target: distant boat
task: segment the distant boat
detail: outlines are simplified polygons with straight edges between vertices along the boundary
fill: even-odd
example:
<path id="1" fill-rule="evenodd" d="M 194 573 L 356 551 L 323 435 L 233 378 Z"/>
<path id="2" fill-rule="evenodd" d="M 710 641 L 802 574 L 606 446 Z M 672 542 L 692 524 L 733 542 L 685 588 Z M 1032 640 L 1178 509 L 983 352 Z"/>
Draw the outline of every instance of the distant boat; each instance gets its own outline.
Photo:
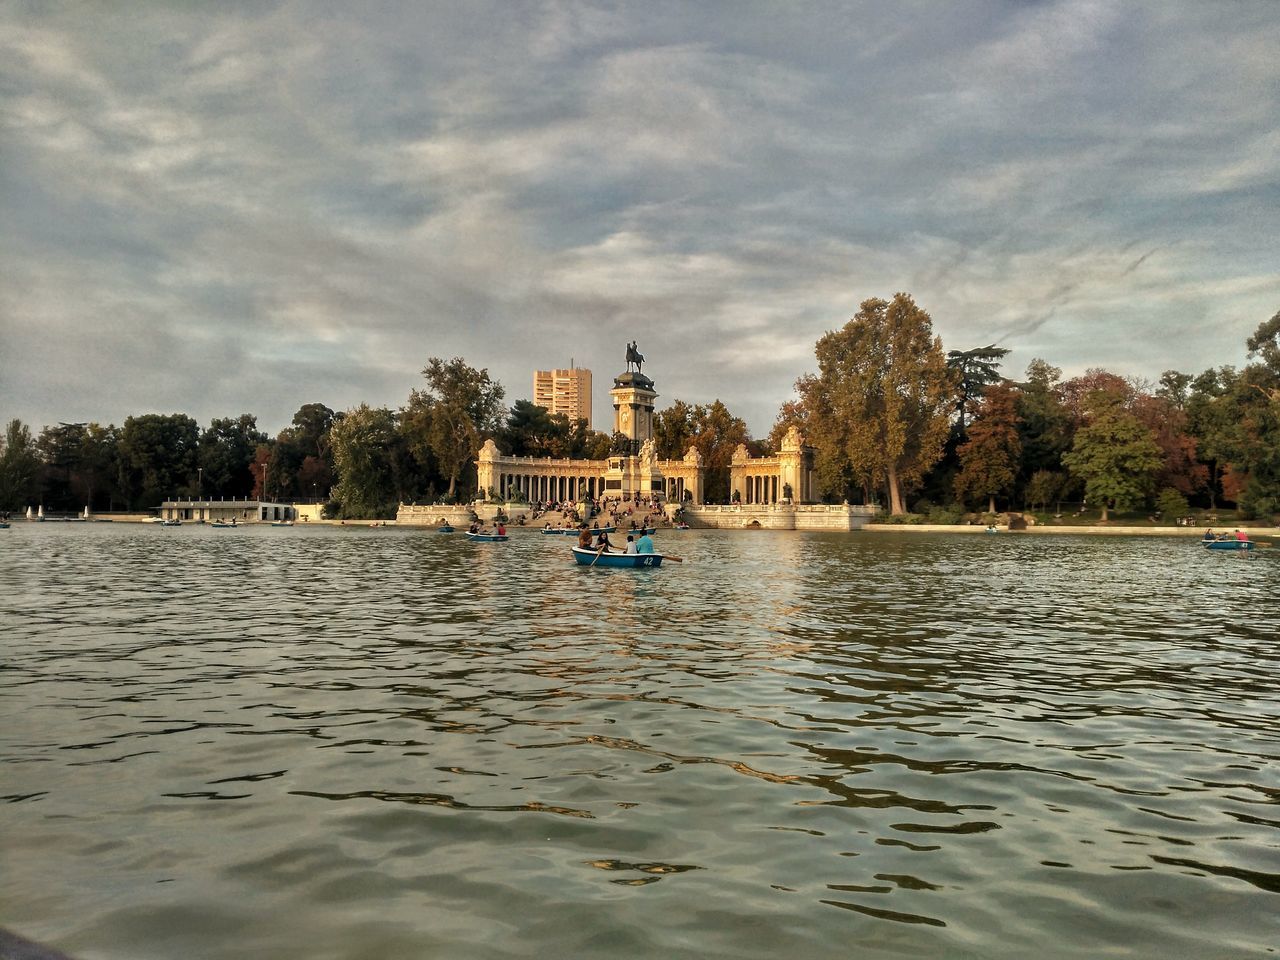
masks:
<path id="1" fill-rule="evenodd" d="M 575 546 L 571 548 L 577 565 L 630 568 L 639 568 L 660 567 L 665 555 L 656 553 L 637 553 L 633 554 L 605 552 L 601 553 L 596 550 L 582 548 Z"/>
<path id="2" fill-rule="evenodd" d="M 0 529 L 7 529 L 10 527 L 10 523 L 7 521 L 0 521 Z"/>
<path id="3" fill-rule="evenodd" d="M 1242 550 L 1249 551 L 1254 549 L 1255 545 L 1254 541 L 1233 539 L 1218 539 L 1216 540 L 1207 540 L 1203 541 L 1205 548 L 1212 550 Z"/>
<path id="4" fill-rule="evenodd" d="M 166 519 L 161 521 L 161 525 L 166 526 L 177 526 L 181 525 L 181 520 L 177 518 L 172 518 L 170 519 Z"/>
<path id="5" fill-rule="evenodd" d="M 281 521 L 273 521 L 270 526 L 277 527 L 290 527 L 294 526 L 294 522 L 289 520 L 285 520 Z"/>
<path id="6" fill-rule="evenodd" d="M 686 523 L 680 523 L 673 526 L 672 530 L 688 530 L 692 528 Z"/>
<path id="7" fill-rule="evenodd" d="M 234 520 L 230 521 L 220 520 L 214 520 L 209 524 L 214 528 L 233 528 L 237 526 L 237 524 Z"/>
<path id="8" fill-rule="evenodd" d="M 576 536 L 579 531 L 572 528 L 544 528 L 540 531 L 543 535 L 557 535 Z"/>
<path id="9" fill-rule="evenodd" d="M 509 540 L 509 535 L 487 534 L 466 532 L 464 537 L 473 542 L 503 542 Z"/>
<path id="10" fill-rule="evenodd" d="M 436 528 L 436 532 L 443 533 L 450 533 L 454 532 L 454 527 L 450 525 L 446 524 Z"/>
<path id="11" fill-rule="evenodd" d="M 643 527 L 623 531 L 627 534 L 636 536 L 645 535 L 652 535 L 657 532 L 657 528 L 653 527 L 643 528 Z"/>

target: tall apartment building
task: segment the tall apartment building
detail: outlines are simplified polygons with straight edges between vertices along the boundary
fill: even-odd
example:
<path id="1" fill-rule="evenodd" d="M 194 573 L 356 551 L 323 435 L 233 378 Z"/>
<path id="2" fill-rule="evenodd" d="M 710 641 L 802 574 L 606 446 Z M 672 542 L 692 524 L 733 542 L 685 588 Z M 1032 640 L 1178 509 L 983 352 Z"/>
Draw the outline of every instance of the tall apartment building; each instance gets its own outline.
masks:
<path id="1" fill-rule="evenodd" d="M 534 404 L 544 407 L 552 414 L 563 413 L 571 419 L 585 418 L 591 428 L 592 383 L 590 370 L 574 367 L 572 357 L 570 368 L 547 371 L 535 371 L 533 400 Z"/>

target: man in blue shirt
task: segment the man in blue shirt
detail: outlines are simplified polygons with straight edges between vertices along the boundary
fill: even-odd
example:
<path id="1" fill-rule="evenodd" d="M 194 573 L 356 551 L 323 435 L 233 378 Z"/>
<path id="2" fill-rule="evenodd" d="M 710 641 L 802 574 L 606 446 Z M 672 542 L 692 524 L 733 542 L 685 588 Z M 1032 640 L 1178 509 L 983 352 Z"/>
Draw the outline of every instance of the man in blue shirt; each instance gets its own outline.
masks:
<path id="1" fill-rule="evenodd" d="M 646 533 L 640 537 L 636 543 L 636 549 L 638 554 L 650 554 L 654 553 L 654 545 L 650 536 Z"/>

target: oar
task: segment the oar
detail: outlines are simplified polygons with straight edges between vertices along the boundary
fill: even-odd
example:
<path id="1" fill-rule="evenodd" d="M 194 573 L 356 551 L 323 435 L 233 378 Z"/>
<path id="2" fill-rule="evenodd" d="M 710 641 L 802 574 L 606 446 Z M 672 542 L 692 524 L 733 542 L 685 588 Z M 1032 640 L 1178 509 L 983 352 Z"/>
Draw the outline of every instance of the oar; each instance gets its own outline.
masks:
<path id="1" fill-rule="evenodd" d="M 673 561 L 679 563 L 683 563 L 684 559 L 680 557 L 668 554 L 663 554 L 664 559 Z"/>
<path id="2" fill-rule="evenodd" d="M 603 545 L 598 549 L 596 557 L 593 560 L 589 566 L 590 567 L 594 566 L 598 560 L 602 555 L 605 549 Z"/>

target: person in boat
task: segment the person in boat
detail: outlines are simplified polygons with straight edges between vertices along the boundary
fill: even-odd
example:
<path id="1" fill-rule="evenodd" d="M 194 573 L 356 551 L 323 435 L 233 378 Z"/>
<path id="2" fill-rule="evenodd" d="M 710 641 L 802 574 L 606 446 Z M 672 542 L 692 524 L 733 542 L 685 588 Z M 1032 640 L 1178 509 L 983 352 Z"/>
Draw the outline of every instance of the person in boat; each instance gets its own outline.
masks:
<path id="1" fill-rule="evenodd" d="M 496 535 L 501 536 L 506 536 L 506 529 L 504 523 L 498 521 L 496 529 Z"/>
<path id="2" fill-rule="evenodd" d="M 547 521 L 544 525 L 544 530 L 551 530 L 552 528 L 550 521 Z"/>
<path id="3" fill-rule="evenodd" d="M 1212 541 L 1217 539 L 1217 535 L 1213 532 L 1212 528 L 1207 528 L 1203 536 L 1203 540 L 1208 541 Z"/>
<path id="4" fill-rule="evenodd" d="M 578 547 L 582 549 L 592 549 L 593 545 L 593 536 L 591 531 L 583 524 L 579 532 L 578 541 Z"/>
<path id="5" fill-rule="evenodd" d="M 605 552 L 610 552 L 613 548 L 613 544 L 609 541 L 607 533 L 600 531 L 595 545 L 598 551 Z"/>
<path id="6" fill-rule="evenodd" d="M 598 531 L 599 529 L 599 522 L 597 521 L 593 521 L 593 524 L 592 529 Z"/>
<path id="7" fill-rule="evenodd" d="M 1235 539 L 1239 541 L 1248 541 L 1248 534 L 1240 529 L 1236 529 L 1235 534 Z"/>
<path id="8" fill-rule="evenodd" d="M 626 538 L 625 550 L 623 551 L 627 554 L 636 554 L 638 551 L 637 545 L 634 537 L 629 534 Z"/>
<path id="9" fill-rule="evenodd" d="M 469 527 L 468 532 L 472 534 L 477 534 L 481 531 L 478 522 L 474 522 L 473 521 Z"/>
<path id="10" fill-rule="evenodd" d="M 636 543 L 636 552 L 643 554 L 654 554 L 654 545 L 650 535 L 646 532 L 639 537 Z"/>

